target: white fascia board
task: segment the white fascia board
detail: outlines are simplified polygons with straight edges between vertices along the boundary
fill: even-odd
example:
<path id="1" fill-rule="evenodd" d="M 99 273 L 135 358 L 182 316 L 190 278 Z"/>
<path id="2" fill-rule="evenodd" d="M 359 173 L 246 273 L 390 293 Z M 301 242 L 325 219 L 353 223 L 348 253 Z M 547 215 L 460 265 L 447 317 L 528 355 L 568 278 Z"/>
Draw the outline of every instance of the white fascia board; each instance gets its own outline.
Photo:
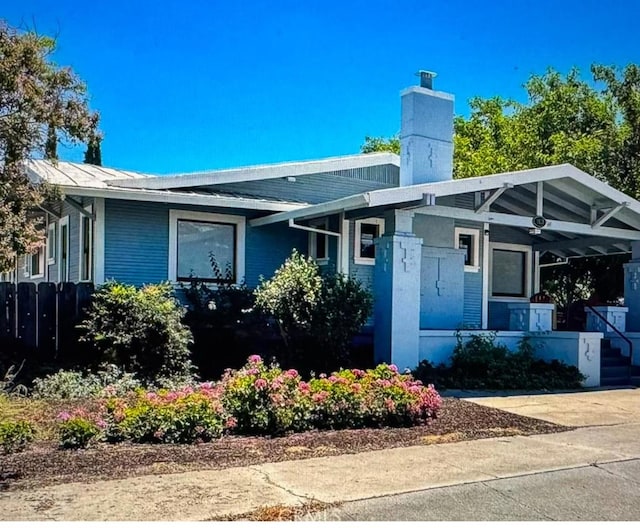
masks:
<path id="1" fill-rule="evenodd" d="M 334 214 L 349 210 L 368 207 L 369 205 L 369 193 L 363 193 L 332 201 L 288 211 L 250 220 L 250 226 L 255 227 L 291 220 L 289 219 L 301 220 Z"/>
<path id="2" fill-rule="evenodd" d="M 181 188 L 270 179 L 292 176 L 298 176 L 385 165 L 394 165 L 399 167 L 399 156 L 392 153 L 373 153 L 308 161 L 263 165 L 214 171 L 204 171 L 196 173 L 171 176 L 159 176 L 144 178 L 137 180 L 112 180 L 108 182 L 110 186 L 134 188 L 159 189 Z"/>
<path id="3" fill-rule="evenodd" d="M 87 188 L 71 186 L 60 186 L 63 192 L 70 195 L 127 200 L 143 201 L 176 204 L 181 204 L 244 209 L 268 211 L 290 211 L 300 209 L 306 206 L 305 204 L 295 204 L 283 202 L 275 202 L 256 199 L 214 196 L 208 196 L 199 194 L 181 193 L 166 191 L 130 189 L 96 188 Z"/>
<path id="4" fill-rule="evenodd" d="M 492 212 L 476 213 L 471 210 L 445 206 L 427 206 L 413 210 L 415 213 L 471 221 L 525 228 L 533 228 L 532 217 Z M 554 220 L 549 220 L 542 231 L 553 231 L 627 240 L 640 240 L 640 231 L 602 227 L 593 227 L 589 224 L 584 224 Z"/>

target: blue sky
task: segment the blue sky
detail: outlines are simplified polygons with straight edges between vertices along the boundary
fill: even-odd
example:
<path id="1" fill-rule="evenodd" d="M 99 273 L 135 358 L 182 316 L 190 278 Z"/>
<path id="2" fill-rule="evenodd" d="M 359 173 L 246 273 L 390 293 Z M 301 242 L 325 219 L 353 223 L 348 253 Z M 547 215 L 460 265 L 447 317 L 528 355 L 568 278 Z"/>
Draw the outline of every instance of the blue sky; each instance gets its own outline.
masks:
<path id="1" fill-rule="evenodd" d="M 0 14 L 12 25 L 26 25 L 58 38 L 57 64 L 72 66 L 89 87 L 92 107 L 102 113 L 104 165 L 154 173 L 169 173 L 336 156 L 358 152 L 365 136 L 394 135 L 399 129 L 400 90 L 417 82 L 413 74 L 420 68 L 439 72 L 434 87 L 456 95 L 456 113 L 466 115 L 471 96 L 524 98 L 521 86 L 532 73 L 543 73 L 549 65 L 564 72 L 577 65 L 586 75 L 591 62 L 620 65 L 640 61 L 640 43 L 636 26 L 640 11 L 640 2 L 613 0 L 607 4 L 590 0 L 468 2 L 462 1 L 304 1 L 158 1 L 113 0 L 102 2 L 59 0 L 22 0 L 4 5 Z M 64 150 L 61 155 L 69 159 L 81 159 L 81 152 Z"/>

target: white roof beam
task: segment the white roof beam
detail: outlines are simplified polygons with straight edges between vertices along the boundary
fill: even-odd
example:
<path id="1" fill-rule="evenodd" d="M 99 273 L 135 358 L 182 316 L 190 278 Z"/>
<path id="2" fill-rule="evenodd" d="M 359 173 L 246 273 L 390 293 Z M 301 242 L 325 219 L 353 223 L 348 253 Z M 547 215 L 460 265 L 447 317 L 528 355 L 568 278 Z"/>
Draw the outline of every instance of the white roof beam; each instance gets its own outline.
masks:
<path id="1" fill-rule="evenodd" d="M 619 204 L 603 215 L 599 218 L 592 222 L 592 227 L 596 227 L 601 226 L 605 223 L 622 209 L 627 207 L 629 204 L 629 202 L 624 202 Z"/>
<path id="2" fill-rule="evenodd" d="M 509 183 L 504 183 L 502 187 L 497 189 L 482 203 L 474 210 L 478 213 L 488 211 L 490 207 L 503 193 L 509 189 L 513 188 L 513 184 Z"/>
<path id="3" fill-rule="evenodd" d="M 517 227 L 529 229 L 533 227 L 531 217 L 491 212 L 479 213 L 469 210 L 460 209 L 453 207 L 435 205 L 416 209 L 415 212 L 432 216 L 443 217 Z M 587 224 L 553 220 L 549 220 L 543 230 L 597 236 L 627 240 L 640 240 L 640 231 L 603 227 L 593 227 Z"/>

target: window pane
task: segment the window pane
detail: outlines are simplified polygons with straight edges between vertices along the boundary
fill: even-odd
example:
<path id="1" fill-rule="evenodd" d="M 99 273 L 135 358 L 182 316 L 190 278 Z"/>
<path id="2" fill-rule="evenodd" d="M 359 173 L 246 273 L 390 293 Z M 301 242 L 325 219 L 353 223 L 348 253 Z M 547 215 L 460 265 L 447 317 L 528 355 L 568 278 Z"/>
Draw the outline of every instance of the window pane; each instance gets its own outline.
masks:
<path id="1" fill-rule="evenodd" d="M 177 276 L 178 280 L 188 280 L 190 276 L 206 280 L 235 280 L 235 226 L 230 224 L 222 224 L 196 221 L 178 220 Z M 222 273 L 222 277 L 216 275 L 210 263 L 210 253 L 214 257 Z M 227 276 L 227 270 L 231 272 L 231 277 Z"/>
<path id="2" fill-rule="evenodd" d="M 91 223 L 91 219 L 83 215 L 82 220 L 82 255 L 81 280 L 91 280 L 91 232 L 92 228 Z"/>
<path id="3" fill-rule="evenodd" d="M 43 272 L 40 268 L 40 254 L 41 249 L 38 252 L 32 255 L 31 256 L 31 268 L 30 272 L 31 276 L 38 275 L 39 275 Z"/>
<path id="4" fill-rule="evenodd" d="M 323 235 L 318 233 L 316 236 L 316 258 L 319 259 L 328 258 L 327 251 L 327 235 Z M 321 229 L 326 229 L 326 227 L 322 225 Z"/>
<path id="5" fill-rule="evenodd" d="M 47 244 L 47 258 L 54 261 L 56 254 L 56 236 L 55 224 L 51 224 L 48 229 Z"/>
<path id="6" fill-rule="evenodd" d="M 375 250 L 374 239 L 379 236 L 379 227 L 377 224 L 361 223 L 360 226 L 360 258 L 375 258 Z"/>
<path id="7" fill-rule="evenodd" d="M 526 252 L 493 249 L 492 285 L 493 295 L 500 296 L 525 296 L 526 256 Z"/>
<path id="8" fill-rule="evenodd" d="M 458 238 L 458 248 L 465 250 L 465 266 L 475 266 L 475 263 L 473 261 L 473 236 L 469 234 L 460 234 Z"/>

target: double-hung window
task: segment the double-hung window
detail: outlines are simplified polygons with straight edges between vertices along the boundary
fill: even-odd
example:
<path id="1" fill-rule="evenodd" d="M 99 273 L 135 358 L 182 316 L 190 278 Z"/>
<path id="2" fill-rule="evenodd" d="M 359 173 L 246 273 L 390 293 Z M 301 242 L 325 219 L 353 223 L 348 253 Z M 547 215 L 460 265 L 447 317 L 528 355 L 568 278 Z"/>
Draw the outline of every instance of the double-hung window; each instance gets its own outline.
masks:
<path id="1" fill-rule="evenodd" d="M 245 218 L 240 216 L 204 213 L 191 211 L 171 210 L 169 234 L 170 241 L 169 260 L 169 280 L 176 282 L 183 282 L 195 279 L 205 282 L 216 283 L 237 283 L 244 279 L 244 262 Z"/>

